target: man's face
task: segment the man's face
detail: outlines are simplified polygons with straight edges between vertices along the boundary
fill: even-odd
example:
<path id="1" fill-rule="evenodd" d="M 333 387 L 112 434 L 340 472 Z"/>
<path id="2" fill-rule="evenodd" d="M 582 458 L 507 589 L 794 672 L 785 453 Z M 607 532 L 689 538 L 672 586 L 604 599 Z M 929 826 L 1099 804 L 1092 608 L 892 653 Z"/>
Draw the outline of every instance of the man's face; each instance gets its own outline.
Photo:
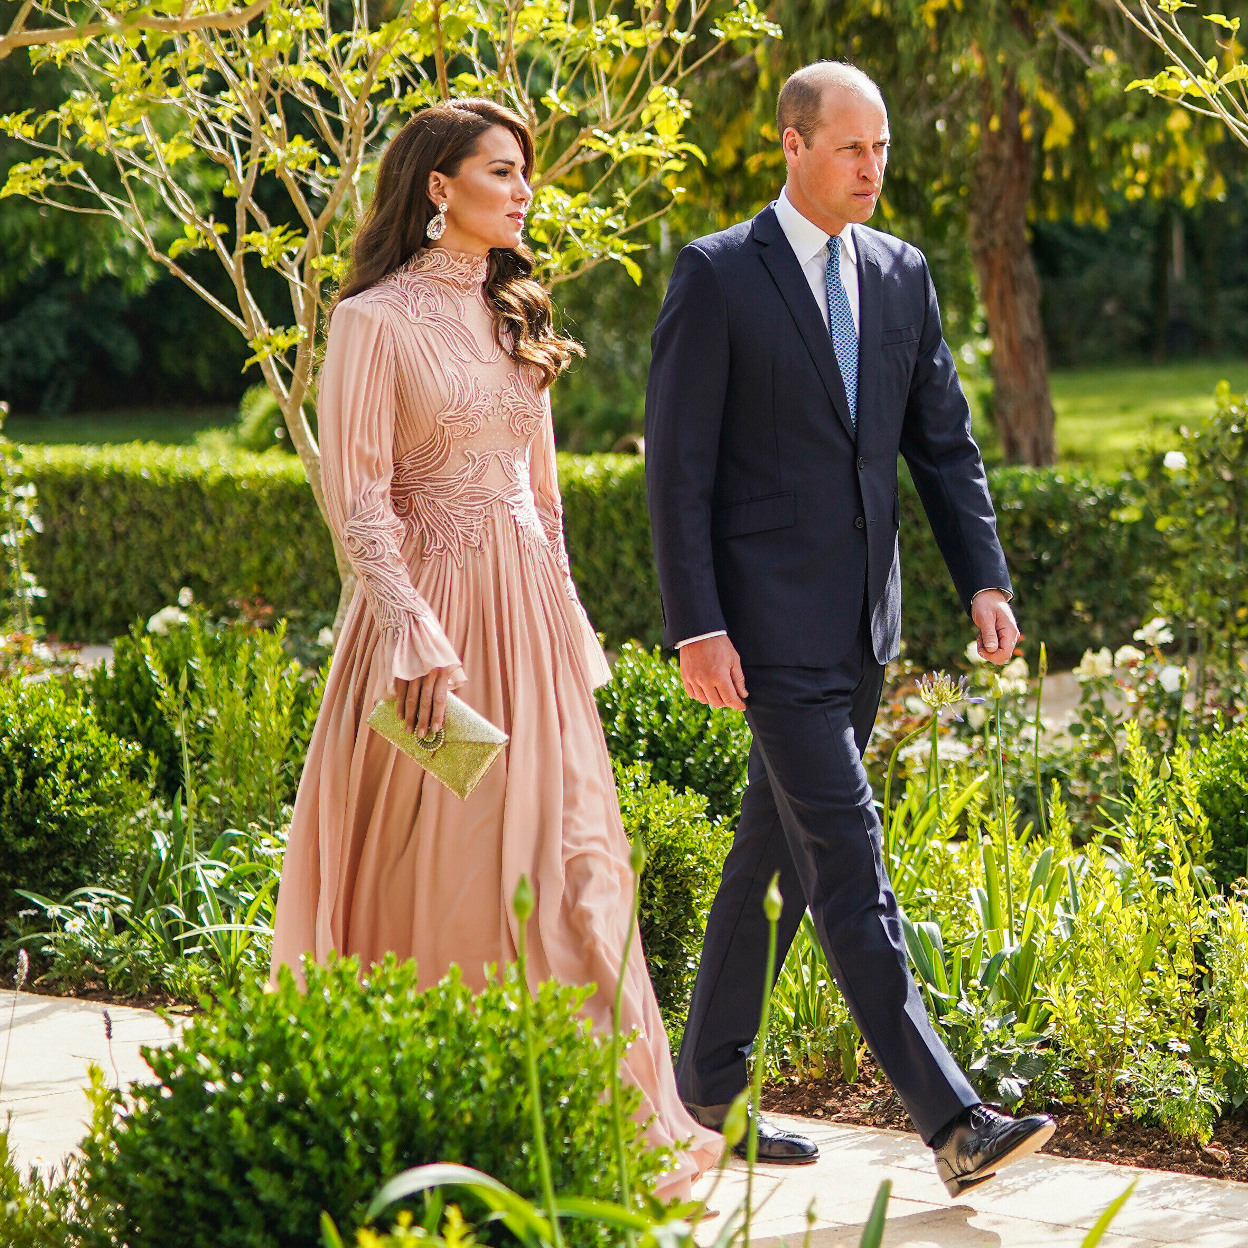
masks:
<path id="1" fill-rule="evenodd" d="M 796 181 L 804 199 L 822 217 L 834 222 L 865 222 L 872 216 L 881 191 L 890 144 L 887 113 L 880 101 L 845 87 L 825 88 L 821 122 L 808 148 L 795 128 L 786 128 L 782 140 L 790 180 Z"/>

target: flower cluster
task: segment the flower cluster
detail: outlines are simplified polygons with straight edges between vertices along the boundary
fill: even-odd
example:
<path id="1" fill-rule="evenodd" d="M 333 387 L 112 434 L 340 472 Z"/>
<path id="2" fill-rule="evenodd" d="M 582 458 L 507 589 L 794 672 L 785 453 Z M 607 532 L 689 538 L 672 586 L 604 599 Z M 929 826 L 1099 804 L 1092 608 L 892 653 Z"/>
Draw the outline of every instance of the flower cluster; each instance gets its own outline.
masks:
<path id="1" fill-rule="evenodd" d="M 189 623 L 189 617 L 184 609 L 191 606 L 194 600 L 190 587 L 183 587 L 179 592 L 177 605 L 170 605 L 161 609 L 151 616 L 147 622 L 146 628 L 149 633 L 162 636 L 167 635 L 171 626 L 181 626 Z"/>

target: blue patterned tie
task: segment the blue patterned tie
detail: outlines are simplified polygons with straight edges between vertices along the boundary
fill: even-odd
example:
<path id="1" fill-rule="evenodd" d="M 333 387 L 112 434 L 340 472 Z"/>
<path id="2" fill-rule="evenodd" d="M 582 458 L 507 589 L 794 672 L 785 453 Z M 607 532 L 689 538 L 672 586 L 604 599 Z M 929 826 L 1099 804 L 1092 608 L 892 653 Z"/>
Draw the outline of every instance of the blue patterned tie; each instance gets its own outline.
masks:
<path id="1" fill-rule="evenodd" d="M 840 275 L 840 258 L 841 238 L 833 235 L 828 242 L 828 259 L 825 272 L 825 279 L 829 327 L 847 398 L 852 425 L 856 428 L 857 379 L 859 342 L 846 291 Z"/>

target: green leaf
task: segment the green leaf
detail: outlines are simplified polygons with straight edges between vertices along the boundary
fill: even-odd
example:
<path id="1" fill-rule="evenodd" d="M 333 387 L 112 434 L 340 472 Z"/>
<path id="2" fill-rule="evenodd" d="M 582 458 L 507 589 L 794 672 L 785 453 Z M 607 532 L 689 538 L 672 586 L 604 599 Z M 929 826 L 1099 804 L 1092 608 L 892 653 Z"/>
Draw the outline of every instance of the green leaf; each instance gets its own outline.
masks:
<path id="1" fill-rule="evenodd" d="M 1138 1183 L 1138 1179 L 1131 1183 L 1129 1187 L 1109 1205 L 1089 1231 L 1082 1242 L 1081 1248 L 1096 1248 L 1106 1231 L 1135 1189 Z"/>
<path id="2" fill-rule="evenodd" d="M 859 1242 L 859 1248 L 880 1248 L 886 1226 L 887 1209 L 892 1187 L 892 1180 L 884 1180 L 877 1191 L 873 1206 Z"/>

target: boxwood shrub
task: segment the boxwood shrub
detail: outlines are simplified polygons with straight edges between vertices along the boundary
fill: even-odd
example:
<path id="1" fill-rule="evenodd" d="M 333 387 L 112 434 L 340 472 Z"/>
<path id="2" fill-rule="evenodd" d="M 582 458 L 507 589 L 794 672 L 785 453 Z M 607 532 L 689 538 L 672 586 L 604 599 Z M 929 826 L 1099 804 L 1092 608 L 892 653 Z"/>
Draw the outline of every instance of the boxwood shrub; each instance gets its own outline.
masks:
<path id="1" fill-rule="evenodd" d="M 700 956 L 705 925 L 731 838 L 731 829 L 708 821 L 704 795 L 678 791 L 662 781 L 652 783 L 649 763 L 615 763 L 616 784 L 625 831 L 631 843 L 641 842 L 647 853 L 641 880 L 639 926 L 647 966 L 670 1031 L 682 1027 Z"/>
<path id="2" fill-rule="evenodd" d="M 617 761 L 649 763 L 652 779 L 705 797 L 708 818 L 735 824 L 744 787 L 751 736 L 742 713 L 720 708 L 713 709 L 690 699 L 684 690 L 676 661 L 666 657 L 657 647 L 652 651 L 627 643 L 620 650 L 611 681 L 596 692 L 609 752 Z"/>
<path id="3" fill-rule="evenodd" d="M 89 707 L 55 680 L 27 684 L 15 677 L 0 682 L 0 921 L 28 904 L 13 891 L 18 888 L 56 899 L 84 884 L 106 884 L 132 818 L 147 799 L 146 785 L 132 776 L 141 755 L 140 747 L 121 741 L 101 727 Z"/>
<path id="4" fill-rule="evenodd" d="M 1240 726 L 1201 739 L 1200 748 L 1193 753 L 1200 805 L 1208 819 L 1211 840 L 1210 869 L 1221 883 L 1229 884 L 1248 874 L 1248 728 Z"/>
<path id="5" fill-rule="evenodd" d="M 24 466 L 37 491 L 44 532 L 32 545 L 32 568 L 48 595 L 41 606 L 47 627 L 65 639 L 103 641 L 127 630 L 131 624 L 176 601 L 181 586 L 191 587 L 196 601 L 217 612 L 233 601 L 261 596 L 287 614 L 333 610 L 339 591 L 331 542 L 297 458 L 280 452 L 211 454 L 191 448 L 130 444 L 104 448 L 57 446 L 28 448 Z"/>
<path id="6" fill-rule="evenodd" d="M 287 970 L 274 993 L 255 984 L 204 1010 L 170 1048 L 143 1050 L 155 1077 L 121 1094 L 96 1079 L 92 1130 L 83 1144 L 87 1204 L 105 1241 L 140 1248 L 305 1248 L 320 1243 L 322 1209 L 350 1239 L 381 1183 L 412 1165 L 459 1161 L 485 1171 L 530 1199 L 541 1200 L 516 983 L 494 984 L 475 997 L 453 972 L 427 991 L 418 991 L 416 966 L 390 958 L 361 981 L 355 959 L 307 968 L 308 991 L 301 994 Z M 617 1166 L 608 1091 L 610 1046 L 578 1012 L 587 991 L 549 983 L 536 992 L 537 1062 L 554 1184 L 557 1192 L 614 1199 Z M 626 1141 L 632 1174 L 645 1182 L 667 1167 L 667 1155 L 648 1146 L 630 1115 L 641 1098 L 628 1090 Z M 606 1243 L 598 1228 L 568 1221 L 564 1235 L 575 1245 Z M 483 1238 L 500 1243 L 507 1233 L 495 1230 Z"/>
<path id="7" fill-rule="evenodd" d="M 296 457 L 284 453 L 211 455 L 199 450 L 137 444 L 112 448 L 30 447 L 25 465 L 38 490 L 44 532 L 33 545 L 33 568 L 48 593 L 43 609 L 49 627 L 65 638 L 103 641 L 173 601 L 184 584 L 211 610 L 258 594 L 289 617 L 334 609 L 338 587 L 332 547 Z M 1109 483 L 1073 479 L 1054 471 L 995 469 L 989 477 L 1017 593 L 1017 608 L 1032 650 L 1044 639 L 1053 662 L 1075 661 L 1086 647 L 1127 641 L 1145 609 L 1164 543 L 1143 511 L 1132 480 Z M 589 614 L 613 648 L 631 639 L 651 647 L 661 640 L 662 626 L 645 499 L 644 463 L 638 456 L 559 456 L 565 525 L 573 572 Z M 925 667 L 948 665 L 960 659 L 970 632 L 907 475 L 902 471 L 904 631 L 911 657 Z"/>

